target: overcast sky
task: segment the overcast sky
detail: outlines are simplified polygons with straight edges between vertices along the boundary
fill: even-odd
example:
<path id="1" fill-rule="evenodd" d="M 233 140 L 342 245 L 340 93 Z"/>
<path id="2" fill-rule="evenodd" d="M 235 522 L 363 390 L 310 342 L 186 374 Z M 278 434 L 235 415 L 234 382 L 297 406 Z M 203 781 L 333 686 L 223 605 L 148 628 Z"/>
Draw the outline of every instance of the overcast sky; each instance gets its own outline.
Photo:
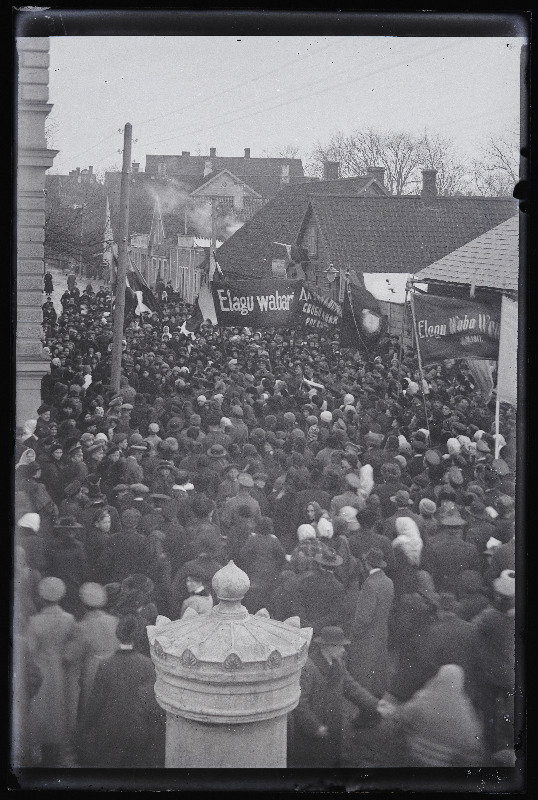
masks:
<path id="1" fill-rule="evenodd" d="M 80 37 L 52 37 L 50 41 L 50 101 L 53 105 L 54 148 L 59 150 L 51 172 L 64 174 L 76 167 L 121 168 L 122 133 L 117 131 L 130 121 L 133 127 L 133 158 L 144 170 L 146 153 L 175 154 L 185 150 L 206 155 L 213 146 L 221 156 L 241 156 L 246 146 L 255 158 L 288 145 L 297 145 L 303 158 L 319 141 L 326 142 L 334 132 L 371 127 L 443 134 L 453 138 L 462 153 L 473 154 L 480 142 L 492 134 L 504 132 L 519 121 L 519 61 L 522 39 L 488 38 L 283 37 Z"/>

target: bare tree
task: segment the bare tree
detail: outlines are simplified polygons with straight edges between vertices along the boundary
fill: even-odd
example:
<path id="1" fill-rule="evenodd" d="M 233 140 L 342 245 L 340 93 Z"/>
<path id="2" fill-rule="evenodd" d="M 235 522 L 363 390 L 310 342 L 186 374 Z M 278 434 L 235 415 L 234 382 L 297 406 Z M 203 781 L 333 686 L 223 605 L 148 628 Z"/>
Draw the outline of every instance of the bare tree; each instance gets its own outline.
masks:
<path id="1" fill-rule="evenodd" d="M 519 130 L 515 126 L 505 133 L 497 136 L 491 136 L 481 149 L 478 157 L 473 160 L 473 172 L 474 180 L 478 193 L 485 196 L 512 196 L 516 184 L 519 178 Z"/>
<path id="2" fill-rule="evenodd" d="M 426 130 L 419 144 L 421 169 L 437 169 L 436 181 L 438 194 L 444 196 L 461 195 L 470 191 L 471 179 L 471 168 L 464 158 L 459 156 L 451 139 L 443 137 L 437 134 L 430 135 Z M 415 191 L 419 192 L 421 184 L 417 183 Z"/>
<path id="3" fill-rule="evenodd" d="M 262 158 L 286 158 L 293 159 L 300 158 L 300 150 L 298 145 L 288 144 L 283 146 L 277 146 L 273 148 L 262 150 Z"/>
<path id="4" fill-rule="evenodd" d="M 348 177 L 366 174 L 370 166 L 383 166 L 385 170 L 385 184 L 394 195 L 408 194 L 421 159 L 420 138 L 413 134 L 402 131 L 384 132 L 371 128 L 364 131 L 357 131 L 346 136 L 343 132 L 336 132 L 326 146 L 318 144 L 312 154 L 308 166 L 312 174 L 322 175 L 324 161 L 338 161 L 340 165 L 340 173 L 342 177 Z"/>

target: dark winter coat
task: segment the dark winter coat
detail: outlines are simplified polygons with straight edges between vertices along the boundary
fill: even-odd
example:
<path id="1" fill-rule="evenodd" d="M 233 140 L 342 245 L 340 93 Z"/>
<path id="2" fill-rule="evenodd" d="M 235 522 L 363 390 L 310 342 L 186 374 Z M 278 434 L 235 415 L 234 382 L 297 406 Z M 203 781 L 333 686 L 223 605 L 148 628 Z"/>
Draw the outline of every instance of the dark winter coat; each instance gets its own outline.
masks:
<path id="1" fill-rule="evenodd" d="M 84 764 L 91 767 L 134 768 L 164 766 L 164 714 L 158 705 L 154 694 L 155 670 L 149 658 L 133 650 L 120 650 L 100 664 L 83 716 L 80 734 Z"/>
<path id="2" fill-rule="evenodd" d="M 369 573 L 358 595 L 354 618 L 350 630 L 351 643 L 347 653 L 347 667 L 352 677 L 375 696 L 382 697 L 387 687 L 388 679 L 388 623 L 394 597 L 394 588 L 392 580 L 380 569 Z"/>
<path id="3" fill-rule="evenodd" d="M 335 661 L 330 665 L 314 644 L 301 674 L 301 693 L 299 704 L 289 717 L 289 726 L 288 730 L 289 744 L 288 766 L 297 767 L 338 767 L 341 763 L 343 728 L 343 710 L 344 698 L 348 699 L 358 707 L 364 716 L 370 720 L 377 720 L 377 699 L 355 681 L 341 662 Z M 322 724 L 328 728 L 327 738 L 320 738 L 315 735 Z"/>
<path id="4" fill-rule="evenodd" d="M 480 561 L 478 551 L 474 545 L 464 541 L 459 533 L 445 528 L 430 538 L 424 548 L 422 555 L 422 568 L 428 571 L 432 575 L 437 591 L 442 591 L 456 593 L 457 589 L 458 578 L 464 570 L 480 570 Z"/>

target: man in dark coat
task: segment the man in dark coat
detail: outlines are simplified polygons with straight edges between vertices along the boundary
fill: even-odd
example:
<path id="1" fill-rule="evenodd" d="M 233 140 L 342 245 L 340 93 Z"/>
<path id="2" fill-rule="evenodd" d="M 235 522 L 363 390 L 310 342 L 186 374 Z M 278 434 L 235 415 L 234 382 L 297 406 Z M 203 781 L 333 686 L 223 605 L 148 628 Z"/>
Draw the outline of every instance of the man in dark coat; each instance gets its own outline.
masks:
<path id="1" fill-rule="evenodd" d="M 462 531 L 467 522 L 460 515 L 458 509 L 454 507 L 439 515 L 440 530 L 430 537 L 424 548 L 422 556 L 422 568 L 426 570 L 432 575 L 437 590 L 456 594 L 459 577 L 464 570 L 480 570 L 480 561 L 479 554 L 474 544 L 464 541 Z"/>
<path id="2" fill-rule="evenodd" d="M 343 564 L 343 559 L 333 550 L 327 548 L 325 552 L 316 554 L 313 561 L 317 566 L 317 572 L 308 572 L 297 586 L 297 606 L 300 610 L 299 614 L 302 626 L 312 626 L 316 633 L 328 625 L 338 625 L 342 621 L 345 590 L 343 586 L 334 575 L 334 570 Z"/>
<path id="3" fill-rule="evenodd" d="M 320 631 L 320 635 L 313 640 L 309 656 L 301 674 L 301 694 L 298 706 L 288 718 L 288 767 L 341 767 L 343 728 L 343 708 L 344 698 L 355 704 L 360 710 L 357 722 L 365 727 L 376 723 L 379 718 L 377 710 L 378 700 L 352 678 L 344 665 L 345 647 L 350 643 L 344 636 L 342 628 L 327 626 Z"/>
<path id="4" fill-rule="evenodd" d="M 364 559 L 368 575 L 358 595 L 353 619 L 350 630 L 351 643 L 347 655 L 347 667 L 352 677 L 375 696 L 381 698 L 387 689 L 389 660 L 388 651 L 389 619 L 394 597 L 394 588 L 392 580 L 382 571 L 387 566 L 381 550 L 374 548 L 367 552 Z"/>
<path id="5" fill-rule="evenodd" d="M 85 766 L 103 768 L 164 767 L 165 719 L 154 695 L 155 671 L 150 658 L 134 650 L 134 642 L 144 624 L 134 615 L 123 616 L 117 626 L 116 635 L 120 642 L 120 649 L 112 656 L 103 661 L 99 667 L 81 722 L 79 740 L 81 744 L 81 760 Z"/>
<path id="6" fill-rule="evenodd" d="M 122 531 L 111 536 L 99 562 L 98 568 L 103 582 L 120 582 L 129 575 L 136 574 L 146 574 L 150 558 L 148 539 L 137 531 L 137 527 L 141 518 L 140 513 L 135 509 L 126 509 L 121 516 Z"/>

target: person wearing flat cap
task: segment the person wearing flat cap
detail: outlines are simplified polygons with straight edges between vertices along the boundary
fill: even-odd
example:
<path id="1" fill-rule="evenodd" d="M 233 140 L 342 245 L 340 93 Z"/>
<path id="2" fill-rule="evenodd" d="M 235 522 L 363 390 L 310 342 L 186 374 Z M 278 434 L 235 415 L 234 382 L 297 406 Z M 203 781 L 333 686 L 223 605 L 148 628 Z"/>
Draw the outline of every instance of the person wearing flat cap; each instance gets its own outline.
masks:
<path id="1" fill-rule="evenodd" d="M 358 727 L 368 728 L 377 724 L 380 719 L 377 709 L 378 701 L 375 697 L 352 678 L 345 666 L 345 653 L 350 641 L 345 636 L 341 627 L 325 625 L 313 639 L 307 661 L 301 673 L 301 693 L 298 707 L 288 716 L 288 767 L 321 767 L 332 768 L 346 766 L 343 762 L 344 703 L 346 699 L 358 708 L 359 712 L 352 723 Z"/>
<path id="2" fill-rule="evenodd" d="M 48 576 L 39 581 L 38 592 L 44 606 L 38 613 L 30 617 L 26 634 L 31 652 L 42 677 L 42 683 L 30 702 L 28 720 L 31 741 L 39 753 L 37 766 L 52 767 L 74 766 L 69 760 L 71 756 L 71 739 L 74 728 L 74 697 L 67 676 L 66 650 L 74 635 L 76 619 L 59 605 L 66 593 L 66 584 L 57 576 Z"/>

